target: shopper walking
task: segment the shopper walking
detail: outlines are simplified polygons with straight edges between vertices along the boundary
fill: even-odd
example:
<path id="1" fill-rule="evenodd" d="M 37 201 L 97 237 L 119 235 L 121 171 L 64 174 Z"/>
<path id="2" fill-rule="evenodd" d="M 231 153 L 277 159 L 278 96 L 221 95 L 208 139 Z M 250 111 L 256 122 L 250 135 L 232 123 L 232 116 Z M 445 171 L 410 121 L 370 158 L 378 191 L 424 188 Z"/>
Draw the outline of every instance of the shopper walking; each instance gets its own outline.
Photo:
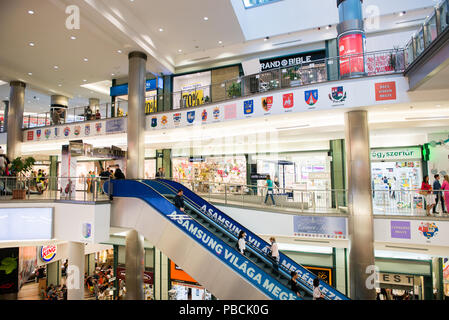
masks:
<path id="1" fill-rule="evenodd" d="M 179 189 L 176 196 L 175 195 L 174 203 L 175 207 L 177 207 L 180 211 L 184 212 L 185 210 L 185 206 L 183 196 L 183 190 L 181 189 Z"/>
<path id="2" fill-rule="evenodd" d="M 267 175 L 266 183 L 267 191 L 266 197 L 264 202 L 266 205 L 268 198 L 269 194 L 270 195 L 272 202 L 273 207 L 275 205 L 275 201 L 273 195 L 273 181 L 271 179 L 270 175 Z"/>
<path id="3" fill-rule="evenodd" d="M 239 235 L 238 236 L 238 248 L 239 252 L 243 255 L 245 255 L 246 247 L 246 242 L 245 237 L 246 239 L 246 233 L 244 231 L 240 231 Z"/>
<path id="4" fill-rule="evenodd" d="M 313 288 L 314 286 L 313 293 L 313 300 L 324 300 L 324 296 L 319 288 L 319 279 L 317 276 L 313 281 Z"/>
<path id="5" fill-rule="evenodd" d="M 157 173 L 156 174 L 156 178 L 165 178 L 165 171 L 163 167 L 159 168 Z"/>
<path id="6" fill-rule="evenodd" d="M 446 206 L 446 208 L 443 208 L 444 213 L 446 213 L 446 215 L 449 211 L 449 175 L 445 174 L 447 175 L 444 175 L 444 180 L 441 189 L 442 189 L 444 193 L 443 198 L 444 196 L 444 202 Z"/>
<path id="7" fill-rule="evenodd" d="M 424 196 L 424 206 L 426 210 L 426 215 L 430 217 L 430 211 L 433 207 L 435 204 L 435 198 L 432 194 L 432 187 L 429 183 L 429 177 L 430 176 L 426 175 L 423 180 L 420 191 L 419 193 Z"/>
<path id="8" fill-rule="evenodd" d="M 433 184 L 433 187 L 435 199 L 435 205 L 433 208 L 433 214 L 436 214 L 436 209 L 437 207 L 439 202 L 441 201 L 441 204 L 442 212 L 446 213 L 445 206 L 442 190 L 442 187 L 439 180 L 440 180 L 440 178 L 439 174 L 435 174 L 434 176 L 435 180 Z"/>
<path id="9" fill-rule="evenodd" d="M 270 237 L 271 247 L 270 249 L 271 257 L 273 261 L 273 268 L 277 270 L 279 267 L 280 257 L 279 252 L 278 245 L 275 238 L 274 237 Z"/>

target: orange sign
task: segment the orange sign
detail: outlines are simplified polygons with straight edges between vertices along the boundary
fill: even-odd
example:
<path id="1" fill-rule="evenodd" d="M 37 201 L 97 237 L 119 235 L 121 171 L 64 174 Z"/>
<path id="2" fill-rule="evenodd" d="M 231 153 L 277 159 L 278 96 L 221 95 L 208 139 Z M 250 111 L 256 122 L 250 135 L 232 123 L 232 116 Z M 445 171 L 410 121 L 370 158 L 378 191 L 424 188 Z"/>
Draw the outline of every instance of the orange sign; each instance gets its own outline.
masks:
<path id="1" fill-rule="evenodd" d="M 172 280 L 183 281 L 181 282 L 197 283 L 197 281 L 191 277 L 174 263 L 173 261 L 170 261 L 170 276 Z"/>
<path id="2" fill-rule="evenodd" d="M 375 83 L 375 87 L 376 101 L 395 100 L 396 100 L 396 84 L 394 81 L 392 82 Z"/>

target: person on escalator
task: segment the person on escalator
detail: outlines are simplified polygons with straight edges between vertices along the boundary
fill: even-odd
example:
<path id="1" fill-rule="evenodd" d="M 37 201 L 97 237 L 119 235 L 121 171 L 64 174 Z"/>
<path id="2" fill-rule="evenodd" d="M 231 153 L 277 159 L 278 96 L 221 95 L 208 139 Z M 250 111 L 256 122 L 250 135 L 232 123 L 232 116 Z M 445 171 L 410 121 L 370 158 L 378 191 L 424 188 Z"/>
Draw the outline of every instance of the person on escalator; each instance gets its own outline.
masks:
<path id="1" fill-rule="evenodd" d="M 238 248 L 239 252 L 243 255 L 245 255 L 246 247 L 246 242 L 245 237 L 246 239 L 246 233 L 244 231 L 240 231 L 238 238 Z"/>
<path id="2" fill-rule="evenodd" d="M 319 288 L 319 279 L 317 276 L 313 281 L 313 300 L 324 300 L 324 296 Z"/>
<path id="3" fill-rule="evenodd" d="M 273 268 L 278 269 L 279 267 L 280 258 L 279 253 L 278 245 L 275 238 L 273 237 L 270 238 L 271 246 L 270 250 L 271 252 L 271 258 L 273 261 Z"/>
<path id="4" fill-rule="evenodd" d="M 288 283 L 292 291 L 296 293 L 298 297 L 301 297 L 300 290 L 300 288 L 296 280 L 298 278 L 298 274 L 294 271 L 291 271 L 291 278 Z"/>
<path id="5" fill-rule="evenodd" d="M 183 190 L 181 189 L 179 190 L 178 190 L 177 194 L 174 199 L 174 204 L 180 211 L 184 212 L 185 208 L 183 196 Z"/>

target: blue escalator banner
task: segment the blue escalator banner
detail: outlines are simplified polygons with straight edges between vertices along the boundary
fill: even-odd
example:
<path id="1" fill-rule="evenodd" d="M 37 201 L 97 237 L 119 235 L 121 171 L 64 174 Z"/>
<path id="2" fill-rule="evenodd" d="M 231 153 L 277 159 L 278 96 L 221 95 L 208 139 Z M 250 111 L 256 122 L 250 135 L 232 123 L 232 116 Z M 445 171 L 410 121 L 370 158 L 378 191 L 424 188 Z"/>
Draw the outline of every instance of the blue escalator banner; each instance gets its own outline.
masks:
<path id="1" fill-rule="evenodd" d="M 277 300 L 300 300 L 293 292 L 271 277 L 252 262 L 215 236 L 200 224 L 179 210 L 171 203 L 151 187 L 142 182 L 129 180 L 116 180 L 111 182 L 113 183 L 113 196 L 118 197 L 129 197 L 138 198 L 144 201 L 173 223 L 187 234 L 195 241 L 205 248 L 211 253 L 270 298 Z M 109 182 L 106 182 L 104 188 L 107 193 L 109 186 Z"/>
<path id="2" fill-rule="evenodd" d="M 211 204 L 199 196 L 183 185 L 170 180 L 159 179 L 159 181 L 163 182 L 176 190 L 183 189 L 185 197 L 186 197 L 195 202 L 198 207 L 200 207 L 202 212 L 218 223 L 227 227 L 229 231 L 231 231 L 236 234 L 241 230 L 245 231 L 248 237 L 248 243 L 268 255 L 270 249 L 270 245 L 252 232 L 244 227 Z M 313 291 L 313 279 L 317 278 L 313 273 L 294 261 L 280 251 L 280 264 L 289 271 L 296 271 L 298 274 L 298 278 L 302 280 L 307 286 L 309 292 Z M 346 296 L 328 284 L 320 280 L 320 291 L 330 300 L 350 300 Z"/>

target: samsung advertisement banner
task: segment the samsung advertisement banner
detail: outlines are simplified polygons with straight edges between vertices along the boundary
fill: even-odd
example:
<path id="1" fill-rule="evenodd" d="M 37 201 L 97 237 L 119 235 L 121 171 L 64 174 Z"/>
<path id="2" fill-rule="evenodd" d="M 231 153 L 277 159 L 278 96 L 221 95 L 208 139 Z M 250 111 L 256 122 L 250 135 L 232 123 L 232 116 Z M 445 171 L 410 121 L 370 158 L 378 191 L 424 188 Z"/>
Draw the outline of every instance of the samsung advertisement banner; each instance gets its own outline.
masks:
<path id="1" fill-rule="evenodd" d="M 0 241 L 12 241 L 35 240 L 51 240 L 53 235 L 53 208 L 0 208 Z"/>

